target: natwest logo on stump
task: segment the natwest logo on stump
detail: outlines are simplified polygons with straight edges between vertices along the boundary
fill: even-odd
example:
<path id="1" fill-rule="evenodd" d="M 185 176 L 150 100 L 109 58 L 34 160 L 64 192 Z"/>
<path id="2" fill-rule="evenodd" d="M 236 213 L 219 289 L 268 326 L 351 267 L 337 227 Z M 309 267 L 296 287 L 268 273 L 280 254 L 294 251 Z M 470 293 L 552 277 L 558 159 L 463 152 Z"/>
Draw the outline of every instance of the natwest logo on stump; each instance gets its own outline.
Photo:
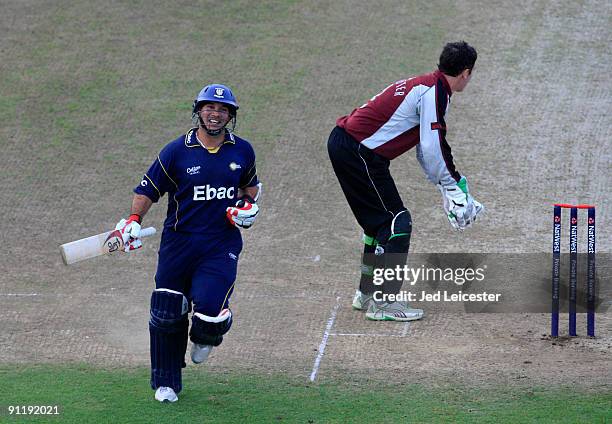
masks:
<path id="1" fill-rule="evenodd" d="M 194 190 L 193 201 L 200 201 L 218 199 L 233 199 L 235 196 L 235 188 L 233 187 L 228 188 L 224 187 L 215 188 L 208 185 L 203 186 L 193 186 Z"/>

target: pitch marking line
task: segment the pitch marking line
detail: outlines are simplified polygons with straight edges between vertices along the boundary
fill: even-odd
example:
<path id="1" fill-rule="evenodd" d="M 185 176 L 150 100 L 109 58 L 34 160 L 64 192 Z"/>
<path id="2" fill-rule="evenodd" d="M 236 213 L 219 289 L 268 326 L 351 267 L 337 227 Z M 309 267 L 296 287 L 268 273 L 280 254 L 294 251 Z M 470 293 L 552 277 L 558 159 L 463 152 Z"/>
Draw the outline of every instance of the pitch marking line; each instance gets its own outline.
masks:
<path id="1" fill-rule="evenodd" d="M 340 336 L 363 337 L 397 337 L 402 338 L 406 337 L 410 328 L 410 322 L 405 322 L 403 326 L 400 334 L 395 334 L 373 333 L 375 334 L 369 333 L 329 333 L 329 336 Z"/>
<path id="2" fill-rule="evenodd" d="M 410 327 L 410 323 L 408 322 L 406 322 L 403 328 L 401 335 L 401 337 L 405 337 L 407 334 Z"/>
<path id="3" fill-rule="evenodd" d="M 73 298 L 73 296 L 69 294 L 55 293 L 0 293 L 0 297 L 38 297 L 36 296 L 45 297 L 60 297 L 60 296 L 69 298 Z M 94 297 L 98 296 L 103 297 L 112 297 L 117 295 L 110 293 L 92 293 L 87 296 Z"/>
<path id="4" fill-rule="evenodd" d="M 402 338 L 407 336 L 400 334 L 380 334 L 376 333 L 372 334 L 364 333 L 330 333 L 329 336 L 339 336 L 360 337 L 395 337 Z"/>
<path id="5" fill-rule="evenodd" d="M 310 375 L 310 381 L 313 382 L 316 378 L 327 343 L 331 330 L 335 321 L 340 304 L 341 297 L 339 295 L 336 299 L 336 303 L 332 309 L 330 316 L 327 321 L 327 325 L 323 334 L 322 340 L 319 346 L 318 353 L 314 363 L 312 371 Z"/>

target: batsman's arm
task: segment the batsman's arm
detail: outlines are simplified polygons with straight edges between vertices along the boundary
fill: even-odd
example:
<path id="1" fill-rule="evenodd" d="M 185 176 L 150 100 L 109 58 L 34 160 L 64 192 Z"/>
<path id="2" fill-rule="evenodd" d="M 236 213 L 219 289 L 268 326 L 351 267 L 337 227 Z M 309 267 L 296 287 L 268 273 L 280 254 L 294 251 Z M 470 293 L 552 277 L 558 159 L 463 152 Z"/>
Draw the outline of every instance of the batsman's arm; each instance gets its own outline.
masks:
<path id="1" fill-rule="evenodd" d="M 250 197 L 255 202 L 257 202 L 261 194 L 262 184 L 258 181 L 255 153 L 252 146 L 248 145 L 248 150 L 245 157 L 246 161 L 246 165 L 240 177 L 238 195 L 239 199 L 246 195 Z"/>
<path id="2" fill-rule="evenodd" d="M 247 195 L 256 201 L 259 199 L 261 192 L 261 183 L 260 183 L 255 186 L 251 187 L 246 187 L 238 190 L 238 198 L 240 198 L 245 195 Z"/>
<path id="3" fill-rule="evenodd" d="M 131 209 L 131 213 L 139 216 L 142 220 L 150 208 L 153 202 L 150 198 L 144 195 L 140 194 L 135 194 L 132 203 Z"/>

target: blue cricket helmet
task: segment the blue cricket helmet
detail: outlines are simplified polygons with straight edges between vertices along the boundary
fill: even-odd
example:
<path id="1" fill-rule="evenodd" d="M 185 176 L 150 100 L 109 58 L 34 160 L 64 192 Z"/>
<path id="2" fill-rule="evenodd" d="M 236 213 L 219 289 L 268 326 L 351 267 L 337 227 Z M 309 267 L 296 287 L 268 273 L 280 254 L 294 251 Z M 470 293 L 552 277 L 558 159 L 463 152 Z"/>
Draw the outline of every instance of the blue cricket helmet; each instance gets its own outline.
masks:
<path id="1" fill-rule="evenodd" d="M 193 103 L 193 108 L 192 113 L 195 115 L 203 103 L 213 102 L 222 103 L 228 106 L 233 116 L 235 116 L 239 106 L 230 88 L 221 84 L 211 84 L 204 87 L 199 93 Z"/>

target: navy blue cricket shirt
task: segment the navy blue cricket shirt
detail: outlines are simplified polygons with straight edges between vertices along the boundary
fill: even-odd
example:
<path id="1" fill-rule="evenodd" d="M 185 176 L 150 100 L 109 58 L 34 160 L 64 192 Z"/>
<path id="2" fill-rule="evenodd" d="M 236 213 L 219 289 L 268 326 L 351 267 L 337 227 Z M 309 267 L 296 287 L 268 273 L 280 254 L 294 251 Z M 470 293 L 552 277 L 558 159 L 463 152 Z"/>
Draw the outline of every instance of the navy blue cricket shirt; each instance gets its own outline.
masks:
<path id="1" fill-rule="evenodd" d="M 235 205 L 239 188 L 253 187 L 259 183 L 256 171 L 254 150 L 249 142 L 231 133 L 226 133 L 224 143 L 215 151 L 204 148 L 197 139 L 196 134 L 197 128 L 193 128 L 186 134 L 169 143 L 164 147 L 139 184 L 133 191 L 137 194 L 145 195 L 154 202 L 168 192 L 168 210 L 164 228 L 182 232 L 205 234 L 213 236 L 232 228 L 226 218 L 226 208 Z"/>

